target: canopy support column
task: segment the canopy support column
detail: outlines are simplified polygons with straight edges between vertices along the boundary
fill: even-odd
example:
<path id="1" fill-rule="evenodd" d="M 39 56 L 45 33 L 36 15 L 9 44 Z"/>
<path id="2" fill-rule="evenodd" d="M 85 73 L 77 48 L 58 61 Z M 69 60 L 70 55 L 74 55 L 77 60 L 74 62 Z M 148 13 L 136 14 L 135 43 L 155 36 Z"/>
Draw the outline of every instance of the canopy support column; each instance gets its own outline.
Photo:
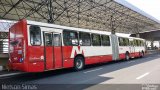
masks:
<path id="1" fill-rule="evenodd" d="M 115 22 L 113 18 L 113 15 L 111 15 L 110 20 L 111 33 L 111 34 L 115 34 Z"/>
<path id="2" fill-rule="evenodd" d="M 52 1 L 53 0 L 48 0 L 48 12 L 49 16 L 48 23 L 54 23 L 53 17 L 54 19 L 53 15 L 54 16 L 53 10 Z"/>

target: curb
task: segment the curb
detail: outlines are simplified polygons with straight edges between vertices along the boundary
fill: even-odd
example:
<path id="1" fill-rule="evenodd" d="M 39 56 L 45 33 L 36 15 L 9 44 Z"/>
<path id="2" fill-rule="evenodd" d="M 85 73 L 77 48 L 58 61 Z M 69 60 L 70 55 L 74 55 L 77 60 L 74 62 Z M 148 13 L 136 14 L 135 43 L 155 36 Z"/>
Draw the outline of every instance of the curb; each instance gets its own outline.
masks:
<path id="1" fill-rule="evenodd" d="M 0 78 L 4 77 L 17 75 L 21 74 L 23 73 L 11 73 L 7 74 L 4 74 L 0 75 Z"/>

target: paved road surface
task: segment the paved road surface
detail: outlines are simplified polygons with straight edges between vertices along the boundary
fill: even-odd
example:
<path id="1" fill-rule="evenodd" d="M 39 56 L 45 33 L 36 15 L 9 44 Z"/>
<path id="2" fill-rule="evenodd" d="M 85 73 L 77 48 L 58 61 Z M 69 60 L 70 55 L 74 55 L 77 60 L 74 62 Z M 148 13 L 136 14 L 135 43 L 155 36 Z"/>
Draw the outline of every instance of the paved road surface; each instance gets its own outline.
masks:
<path id="1" fill-rule="evenodd" d="M 44 86 L 41 88 L 49 89 L 48 86 L 53 86 L 52 90 L 55 86 L 63 87 L 67 89 L 93 89 L 97 90 L 98 89 L 102 89 L 106 90 L 107 89 L 111 90 L 116 88 L 118 90 L 135 90 L 139 89 L 142 90 L 143 85 L 150 84 L 160 84 L 160 57 L 159 53 L 154 55 L 149 55 L 143 58 L 140 58 L 127 61 L 121 61 L 108 63 L 104 64 L 100 64 L 87 66 L 84 70 L 77 72 L 75 72 L 71 69 L 55 70 L 57 71 L 50 71 L 42 73 L 30 73 L 13 76 L 5 77 L 1 77 L 0 80 L 1 83 L 5 84 L 9 83 L 10 84 L 17 84 L 15 83 L 22 84 L 31 84 L 35 85 Z M 154 90 L 159 90 L 160 86 L 152 86 L 157 89 Z M 59 85 L 54 85 L 57 84 Z"/>

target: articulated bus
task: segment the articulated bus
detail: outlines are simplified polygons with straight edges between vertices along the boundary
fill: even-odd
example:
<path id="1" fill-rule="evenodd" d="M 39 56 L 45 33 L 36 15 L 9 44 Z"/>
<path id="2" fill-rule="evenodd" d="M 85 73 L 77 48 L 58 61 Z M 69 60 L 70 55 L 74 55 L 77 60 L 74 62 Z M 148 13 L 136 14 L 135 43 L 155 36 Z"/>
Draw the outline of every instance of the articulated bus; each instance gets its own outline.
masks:
<path id="1" fill-rule="evenodd" d="M 108 62 L 118 60 L 128 60 L 131 58 L 139 57 L 143 57 L 145 53 L 145 40 L 143 39 L 131 37 L 124 37 L 111 34 L 106 33 L 108 32 L 86 29 L 69 27 L 65 26 L 58 25 L 39 22 L 33 21 L 31 21 L 23 19 L 12 25 L 9 31 L 9 65 L 10 69 L 15 70 L 17 70 L 27 72 L 43 72 L 43 71 L 59 69 L 64 68 L 68 68 L 73 67 L 76 71 L 81 70 L 83 69 L 85 65 L 92 64 Z"/>

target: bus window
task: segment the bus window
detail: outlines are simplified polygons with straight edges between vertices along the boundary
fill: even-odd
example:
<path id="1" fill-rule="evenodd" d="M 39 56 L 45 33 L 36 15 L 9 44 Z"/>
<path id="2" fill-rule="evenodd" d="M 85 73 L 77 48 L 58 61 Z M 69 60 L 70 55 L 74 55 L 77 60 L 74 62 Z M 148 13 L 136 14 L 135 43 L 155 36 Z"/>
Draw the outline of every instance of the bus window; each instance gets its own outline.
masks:
<path id="1" fill-rule="evenodd" d="M 45 45 L 48 46 L 52 46 L 52 33 L 45 33 Z"/>
<path id="2" fill-rule="evenodd" d="M 139 42 L 139 46 L 142 46 L 142 43 L 140 39 Z"/>
<path id="3" fill-rule="evenodd" d="M 32 25 L 31 27 L 30 25 L 30 41 L 31 45 L 41 45 L 41 31 L 39 26 Z"/>
<path id="4" fill-rule="evenodd" d="M 127 38 L 123 38 L 124 46 L 129 46 L 129 39 Z"/>
<path id="5" fill-rule="evenodd" d="M 101 37 L 102 41 L 102 45 L 105 46 L 110 46 L 110 40 L 109 36 L 105 35 L 102 35 Z"/>
<path id="6" fill-rule="evenodd" d="M 129 41 L 130 46 L 133 46 L 134 44 L 134 42 L 133 41 Z"/>
<path id="7" fill-rule="evenodd" d="M 123 38 L 119 37 L 119 46 L 129 46 L 129 39 L 127 38 Z"/>
<path id="8" fill-rule="evenodd" d="M 141 46 L 145 46 L 145 43 L 142 39 L 141 42 Z"/>
<path id="9" fill-rule="evenodd" d="M 65 31 L 67 30 L 63 31 L 63 35 L 64 45 L 68 46 L 72 45 L 70 46 L 74 46 L 78 45 L 78 36 L 77 32 L 71 31 Z"/>
<path id="10" fill-rule="evenodd" d="M 140 40 L 136 40 L 137 42 L 137 46 L 140 46 Z"/>
<path id="11" fill-rule="evenodd" d="M 101 42 L 100 35 L 94 34 L 92 34 L 92 45 L 95 46 L 101 46 Z"/>
<path id="12" fill-rule="evenodd" d="M 61 46 L 61 39 L 60 34 L 54 34 L 53 37 L 53 45 L 56 46 Z"/>
<path id="13" fill-rule="evenodd" d="M 134 41 L 134 46 L 138 46 L 138 42 L 135 38 Z"/>
<path id="14" fill-rule="evenodd" d="M 138 46 L 141 46 L 140 40 L 137 40 L 138 44 Z"/>
<path id="15" fill-rule="evenodd" d="M 144 44 L 143 40 L 140 40 L 140 46 L 144 46 Z"/>
<path id="16" fill-rule="evenodd" d="M 134 39 L 133 41 L 133 46 L 137 46 L 134 44 L 136 43 Z"/>
<path id="17" fill-rule="evenodd" d="M 119 40 L 119 46 L 124 46 L 123 40 L 124 39 L 120 37 L 118 38 Z"/>
<path id="18" fill-rule="evenodd" d="M 89 33 L 79 32 L 79 44 L 83 46 L 90 46 L 91 44 L 90 34 Z"/>

